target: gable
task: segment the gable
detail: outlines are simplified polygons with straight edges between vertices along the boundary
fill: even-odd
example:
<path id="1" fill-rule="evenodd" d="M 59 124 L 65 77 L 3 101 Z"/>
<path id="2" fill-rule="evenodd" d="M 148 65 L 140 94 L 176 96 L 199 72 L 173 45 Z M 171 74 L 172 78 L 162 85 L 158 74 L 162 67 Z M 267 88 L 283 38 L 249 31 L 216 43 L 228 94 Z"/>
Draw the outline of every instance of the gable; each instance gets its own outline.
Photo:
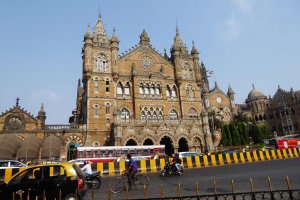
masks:
<path id="1" fill-rule="evenodd" d="M 133 71 L 138 72 L 150 73 L 153 75 L 160 75 L 164 74 L 170 76 L 170 77 L 174 77 L 174 68 L 171 63 L 167 60 L 153 48 L 150 46 L 144 45 L 140 45 L 138 46 L 137 46 L 127 53 L 120 57 L 119 62 L 119 74 L 130 76 L 131 75 Z"/>

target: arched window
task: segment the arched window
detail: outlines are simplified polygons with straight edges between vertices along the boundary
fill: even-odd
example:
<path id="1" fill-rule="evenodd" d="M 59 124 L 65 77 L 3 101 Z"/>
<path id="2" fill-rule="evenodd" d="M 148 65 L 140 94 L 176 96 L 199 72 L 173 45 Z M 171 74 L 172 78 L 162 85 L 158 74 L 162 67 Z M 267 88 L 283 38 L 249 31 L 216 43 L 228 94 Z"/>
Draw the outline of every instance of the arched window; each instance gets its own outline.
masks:
<path id="1" fill-rule="evenodd" d="M 102 55 L 98 55 L 96 59 L 96 64 L 95 71 L 102 72 L 107 72 L 108 70 L 108 61 L 105 55 L 101 54 Z"/>
<path id="2" fill-rule="evenodd" d="M 121 120 L 125 121 L 129 120 L 130 113 L 129 112 L 126 108 L 123 108 L 121 112 Z"/>
<path id="3" fill-rule="evenodd" d="M 97 105 L 94 105 L 94 115 L 95 117 L 99 117 L 99 108 L 100 110 L 99 105 L 95 104 Z"/>
<path id="4" fill-rule="evenodd" d="M 145 112 L 143 110 L 141 113 L 141 121 L 145 121 Z"/>
<path id="5" fill-rule="evenodd" d="M 147 113 L 147 120 L 151 120 L 151 114 L 149 110 Z"/>
<path id="6" fill-rule="evenodd" d="M 163 120 L 163 115 L 161 111 L 160 110 L 158 118 L 159 120 Z"/>
<path id="7" fill-rule="evenodd" d="M 106 82 L 106 92 L 109 92 L 109 89 L 110 81 L 107 77 Z"/>
<path id="8" fill-rule="evenodd" d="M 174 109 L 172 109 L 169 114 L 169 119 L 174 120 L 178 119 L 178 114 L 176 110 Z"/>
<path id="9" fill-rule="evenodd" d="M 139 85 L 139 94 L 144 94 L 144 90 L 143 85 L 141 82 Z"/>
<path id="10" fill-rule="evenodd" d="M 173 86 L 171 93 L 172 91 L 172 97 L 177 97 L 177 91 L 175 86 Z"/>
<path id="11" fill-rule="evenodd" d="M 94 80 L 94 92 L 97 93 L 99 89 L 98 84 L 99 80 L 97 76 Z"/>
<path id="12" fill-rule="evenodd" d="M 158 85 L 156 85 L 155 90 L 156 95 L 160 95 L 160 86 Z"/>
<path id="13" fill-rule="evenodd" d="M 157 120 L 157 115 L 155 111 L 154 110 L 152 117 L 153 120 Z"/>
<path id="14" fill-rule="evenodd" d="M 155 94 L 155 88 L 153 84 L 150 86 L 150 94 L 153 95 Z"/>
<path id="15" fill-rule="evenodd" d="M 106 114 L 109 114 L 110 112 L 110 105 L 111 107 L 110 103 L 106 103 L 105 107 L 106 105 Z"/>
<path id="16" fill-rule="evenodd" d="M 145 93 L 147 96 L 150 92 L 149 91 L 149 84 L 146 84 L 144 88 Z"/>
<path id="17" fill-rule="evenodd" d="M 198 114 L 196 110 L 194 108 L 190 108 L 188 111 L 188 115 L 189 119 L 197 119 L 198 118 Z"/>
<path id="18" fill-rule="evenodd" d="M 166 90 L 166 96 L 169 97 L 170 97 L 171 91 L 169 85 L 167 85 Z"/>
<path id="19" fill-rule="evenodd" d="M 126 95 L 130 95 L 130 86 L 128 82 L 127 82 L 125 86 L 124 87 L 124 94 Z"/>
<path id="20" fill-rule="evenodd" d="M 123 94 L 122 86 L 120 82 L 117 84 L 117 95 L 119 95 Z"/>

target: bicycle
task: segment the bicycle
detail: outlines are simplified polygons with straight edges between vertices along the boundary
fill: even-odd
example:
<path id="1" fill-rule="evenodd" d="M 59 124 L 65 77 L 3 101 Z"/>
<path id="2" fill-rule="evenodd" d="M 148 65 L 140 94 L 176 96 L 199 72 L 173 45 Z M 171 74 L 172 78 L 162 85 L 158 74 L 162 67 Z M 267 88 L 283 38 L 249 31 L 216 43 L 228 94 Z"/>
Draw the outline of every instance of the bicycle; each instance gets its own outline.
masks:
<path id="1" fill-rule="evenodd" d="M 131 178 L 131 187 L 129 187 L 128 179 L 127 174 L 124 170 L 121 175 L 115 178 L 117 179 L 111 185 L 110 191 L 113 193 L 119 193 L 123 190 L 126 190 L 127 186 L 129 190 L 130 189 L 135 188 L 138 190 L 144 190 L 144 188 L 147 188 L 149 184 L 149 178 L 145 175 L 138 172 Z"/>

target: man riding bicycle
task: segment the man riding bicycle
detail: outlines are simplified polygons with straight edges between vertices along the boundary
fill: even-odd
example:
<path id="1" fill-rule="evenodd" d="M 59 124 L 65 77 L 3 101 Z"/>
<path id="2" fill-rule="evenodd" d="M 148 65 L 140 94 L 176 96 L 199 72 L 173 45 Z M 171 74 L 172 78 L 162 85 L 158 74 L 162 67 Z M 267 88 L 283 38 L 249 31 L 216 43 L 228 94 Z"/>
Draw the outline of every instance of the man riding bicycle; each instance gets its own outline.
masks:
<path id="1" fill-rule="evenodd" d="M 131 187 L 132 181 L 131 181 L 134 177 L 137 171 L 137 167 L 136 163 L 132 158 L 130 154 L 127 154 L 127 158 L 129 161 L 127 169 L 126 168 L 127 175 L 129 186 L 130 187 Z"/>

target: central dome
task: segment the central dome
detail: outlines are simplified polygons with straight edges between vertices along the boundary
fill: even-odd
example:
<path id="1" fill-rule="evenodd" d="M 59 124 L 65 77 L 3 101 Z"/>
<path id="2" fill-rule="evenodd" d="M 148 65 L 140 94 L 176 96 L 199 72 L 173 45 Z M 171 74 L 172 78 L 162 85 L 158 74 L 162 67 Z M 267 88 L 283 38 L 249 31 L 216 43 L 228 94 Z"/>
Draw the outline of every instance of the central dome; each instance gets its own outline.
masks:
<path id="1" fill-rule="evenodd" d="M 266 96 L 260 91 L 255 89 L 254 84 L 253 86 L 252 84 L 253 88 L 249 93 L 248 96 L 248 100 L 251 100 L 259 98 L 263 98 Z"/>

